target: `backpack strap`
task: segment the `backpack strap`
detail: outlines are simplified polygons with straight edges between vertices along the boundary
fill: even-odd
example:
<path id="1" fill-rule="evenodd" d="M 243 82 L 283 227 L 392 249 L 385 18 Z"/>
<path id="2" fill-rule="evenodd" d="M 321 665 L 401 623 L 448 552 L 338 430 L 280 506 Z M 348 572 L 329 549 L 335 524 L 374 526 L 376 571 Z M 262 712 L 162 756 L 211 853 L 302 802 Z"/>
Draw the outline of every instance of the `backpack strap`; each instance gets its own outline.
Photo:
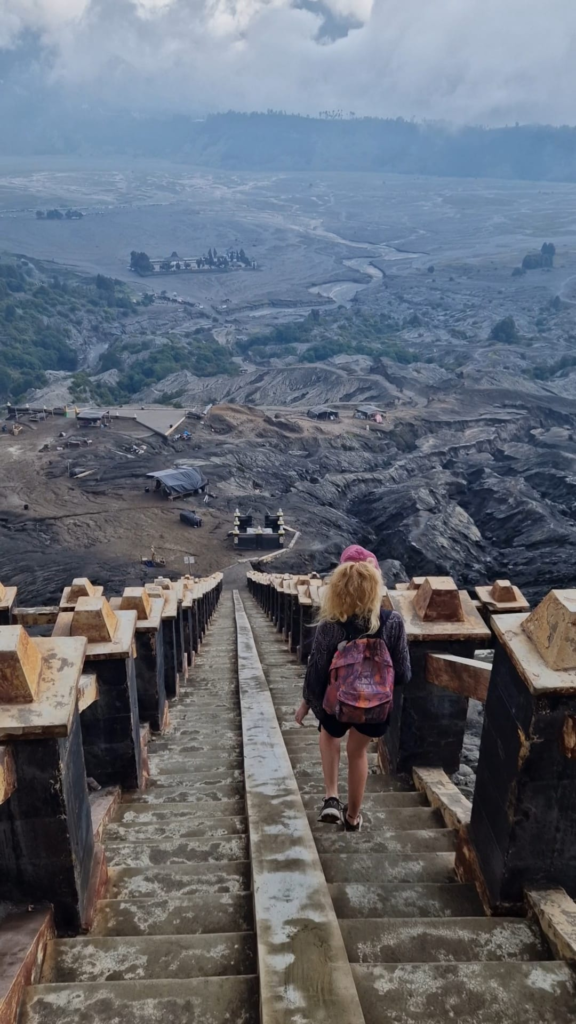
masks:
<path id="1" fill-rule="evenodd" d="M 374 636 L 374 634 L 364 633 L 355 637 L 350 635 L 350 627 L 346 623 L 344 627 L 346 635 L 345 639 L 338 644 L 338 649 L 341 650 L 349 643 L 359 639 L 370 638 Z M 380 612 L 380 628 L 382 628 L 388 621 L 393 612 L 389 610 L 381 609 Z"/>

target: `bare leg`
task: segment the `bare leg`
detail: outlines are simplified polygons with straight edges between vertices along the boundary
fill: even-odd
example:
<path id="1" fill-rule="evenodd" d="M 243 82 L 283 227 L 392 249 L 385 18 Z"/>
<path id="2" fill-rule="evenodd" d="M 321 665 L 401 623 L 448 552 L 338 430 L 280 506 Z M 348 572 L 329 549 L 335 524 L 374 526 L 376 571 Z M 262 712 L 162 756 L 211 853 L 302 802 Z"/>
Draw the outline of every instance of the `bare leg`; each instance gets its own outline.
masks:
<path id="1" fill-rule="evenodd" d="M 323 727 L 320 732 L 320 740 L 319 740 L 323 771 L 326 790 L 326 799 L 333 797 L 338 798 L 338 782 L 340 755 L 340 739 L 333 738 Z"/>
<path id="2" fill-rule="evenodd" d="M 348 765 L 348 808 L 347 815 L 350 822 L 355 825 L 359 816 L 365 789 L 368 772 L 367 749 L 371 742 L 370 738 L 363 735 L 351 728 L 349 732 L 347 745 Z"/>

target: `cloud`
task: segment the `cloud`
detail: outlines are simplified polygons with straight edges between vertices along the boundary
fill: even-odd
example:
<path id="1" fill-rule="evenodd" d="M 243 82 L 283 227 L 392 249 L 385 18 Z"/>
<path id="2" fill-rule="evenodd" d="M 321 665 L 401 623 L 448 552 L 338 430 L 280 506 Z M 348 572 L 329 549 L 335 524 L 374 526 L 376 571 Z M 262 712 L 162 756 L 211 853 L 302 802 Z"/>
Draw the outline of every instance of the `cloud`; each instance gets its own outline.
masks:
<path id="1" fill-rule="evenodd" d="M 21 33 L 31 29 L 38 33 L 50 55 L 50 80 L 71 92 L 144 110 L 168 110 L 198 114 L 224 109 L 253 110 L 273 108 L 313 114 L 325 108 L 382 116 L 398 116 L 492 124 L 528 121 L 563 123 L 574 121 L 573 95 L 576 90 L 576 5 L 573 0 L 393 0 L 2 0 L 0 7 L 0 47 L 16 46 Z"/>

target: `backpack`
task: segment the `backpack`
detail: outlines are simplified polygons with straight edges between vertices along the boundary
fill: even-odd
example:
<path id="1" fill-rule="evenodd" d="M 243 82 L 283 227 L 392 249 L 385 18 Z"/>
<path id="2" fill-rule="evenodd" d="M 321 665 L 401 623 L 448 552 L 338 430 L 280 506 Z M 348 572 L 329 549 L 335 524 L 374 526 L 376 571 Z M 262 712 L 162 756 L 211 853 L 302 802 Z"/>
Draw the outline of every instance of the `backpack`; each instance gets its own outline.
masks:
<path id="1" fill-rule="evenodd" d="M 378 724 L 386 721 L 392 708 L 394 681 L 394 669 L 390 653 L 384 640 L 369 636 L 364 636 L 354 640 L 341 642 L 332 660 L 329 671 L 329 683 L 324 697 L 323 708 L 327 713 L 336 717 L 338 721 L 348 724 Z M 382 612 L 382 622 L 386 621 L 390 613 Z"/>

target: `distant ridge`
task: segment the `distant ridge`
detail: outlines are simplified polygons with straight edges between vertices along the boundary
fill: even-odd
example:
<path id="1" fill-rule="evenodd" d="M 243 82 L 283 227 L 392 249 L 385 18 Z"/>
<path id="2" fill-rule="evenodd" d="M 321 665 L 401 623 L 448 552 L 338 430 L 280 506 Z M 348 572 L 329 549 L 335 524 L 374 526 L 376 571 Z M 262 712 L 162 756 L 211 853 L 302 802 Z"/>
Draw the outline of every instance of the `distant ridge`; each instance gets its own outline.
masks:
<path id="1" fill-rule="evenodd" d="M 78 108 L 54 101 L 49 111 L 29 108 L 19 111 L 17 102 L 10 110 L 0 101 L 3 129 L 0 139 L 0 156 L 76 155 L 94 157 L 117 155 L 178 160 L 201 166 L 230 171 L 285 171 L 290 172 L 359 171 L 452 177 L 468 177 L 567 182 L 576 181 L 576 128 L 531 125 L 497 128 L 469 127 L 456 129 L 439 123 L 419 123 L 399 119 L 320 117 L 315 118 L 275 112 L 246 114 L 234 112 L 211 115 L 204 119 L 180 115 L 148 116 L 102 108 Z"/>

